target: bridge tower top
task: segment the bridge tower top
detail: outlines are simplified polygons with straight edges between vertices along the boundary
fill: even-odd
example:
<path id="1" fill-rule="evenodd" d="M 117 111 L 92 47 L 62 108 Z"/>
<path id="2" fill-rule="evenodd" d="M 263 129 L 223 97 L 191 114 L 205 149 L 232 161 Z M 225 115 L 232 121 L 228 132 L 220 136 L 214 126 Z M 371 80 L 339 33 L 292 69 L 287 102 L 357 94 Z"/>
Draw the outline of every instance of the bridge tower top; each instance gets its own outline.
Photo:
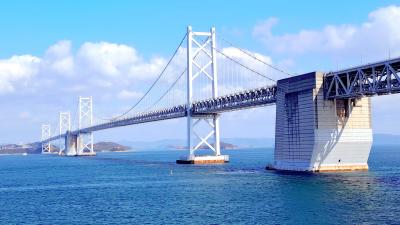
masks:
<path id="1" fill-rule="evenodd" d="M 71 129 L 71 125 L 70 112 L 60 112 L 59 117 L 59 134 L 61 135 L 65 133 L 66 131 L 70 131 Z"/>
<path id="2" fill-rule="evenodd" d="M 81 129 L 87 127 L 92 126 L 93 122 L 93 103 L 91 95 L 90 97 L 79 97 L 79 122 L 78 126 L 80 130 Z"/>
<path id="3" fill-rule="evenodd" d="M 90 127 L 93 125 L 93 103 L 91 95 L 90 97 L 80 97 L 79 100 L 79 125 L 78 123 L 79 129 L 79 137 L 77 143 L 77 155 L 95 155 L 93 148 L 93 136 L 92 132 L 81 133 L 81 129 L 85 128 Z"/>
<path id="4" fill-rule="evenodd" d="M 48 124 L 43 124 L 41 128 L 41 140 L 43 141 L 49 138 L 51 135 L 50 125 Z"/>

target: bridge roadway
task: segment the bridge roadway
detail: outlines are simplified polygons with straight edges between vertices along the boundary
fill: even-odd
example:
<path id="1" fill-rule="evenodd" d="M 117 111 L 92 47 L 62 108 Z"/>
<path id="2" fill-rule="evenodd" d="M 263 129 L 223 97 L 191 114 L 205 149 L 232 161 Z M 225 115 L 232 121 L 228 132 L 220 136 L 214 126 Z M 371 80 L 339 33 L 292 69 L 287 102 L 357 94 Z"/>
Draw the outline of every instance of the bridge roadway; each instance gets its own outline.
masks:
<path id="1" fill-rule="evenodd" d="M 273 104 L 276 102 L 276 95 L 277 87 L 276 85 L 243 91 L 215 98 L 198 101 L 193 103 L 190 112 L 194 116 L 206 116 L 212 114 L 216 114 L 231 111 L 239 110 Z M 186 117 L 188 113 L 187 106 L 185 105 L 179 105 L 164 109 L 140 114 L 130 117 L 99 124 L 78 130 L 71 131 L 72 134 L 85 133 L 125 126 L 150 122 Z M 65 134 L 57 135 L 43 141 L 44 142 L 48 142 L 63 138 L 67 135 Z"/>

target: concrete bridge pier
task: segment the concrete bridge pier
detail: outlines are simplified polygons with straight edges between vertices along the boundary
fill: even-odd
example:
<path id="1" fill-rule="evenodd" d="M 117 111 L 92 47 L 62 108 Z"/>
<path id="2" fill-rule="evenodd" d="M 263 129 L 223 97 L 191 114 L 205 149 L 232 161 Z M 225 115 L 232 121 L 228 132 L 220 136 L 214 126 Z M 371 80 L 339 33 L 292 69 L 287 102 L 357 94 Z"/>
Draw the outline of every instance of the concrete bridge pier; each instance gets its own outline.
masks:
<path id="1" fill-rule="evenodd" d="M 67 131 L 65 137 L 65 155 L 68 156 L 76 156 L 77 154 L 78 136 L 78 135 L 70 133 L 72 132 Z"/>
<path id="2" fill-rule="evenodd" d="M 65 155 L 68 156 L 93 156 L 97 154 L 93 151 L 92 137 L 92 133 L 86 134 L 74 134 L 70 132 L 66 132 L 65 141 Z M 89 136 L 89 140 L 88 142 L 88 137 L 86 136 Z"/>
<path id="3" fill-rule="evenodd" d="M 277 84 L 275 151 L 274 163 L 266 168 L 272 169 L 298 171 L 341 171 L 368 170 L 368 160 L 372 143 L 371 112 L 371 105 L 370 98 L 325 100 L 324 96 L 323 81 L 324 74 L 320 72 L 315 72 L 280 80 Z"/>

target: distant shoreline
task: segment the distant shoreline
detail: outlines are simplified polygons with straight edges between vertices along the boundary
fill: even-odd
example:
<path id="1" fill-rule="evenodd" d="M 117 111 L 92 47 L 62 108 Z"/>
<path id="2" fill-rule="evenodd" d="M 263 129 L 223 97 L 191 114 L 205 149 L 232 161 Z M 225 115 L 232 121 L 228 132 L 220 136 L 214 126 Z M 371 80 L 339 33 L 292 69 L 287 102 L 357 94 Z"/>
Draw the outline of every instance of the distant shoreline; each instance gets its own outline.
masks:
<path id="1" fill-rule="evenodd" d="M 41 144 L 40 142 L 36 142 L 34 143 L 33 143 L 21 145 L 14 144 L 0 145 L 0 155 L 14 155 L 35 154 L 41 154 L 42 149 L 41 148 Z M 93 145 L 94 151 L 97 152 L 125 152 L 132 149 L 131 148 L 131 147 L 112 142 L 98 142 Z M 55 145 L 51 145 L 52 152 L 59 152 L 59 148 Z"/>

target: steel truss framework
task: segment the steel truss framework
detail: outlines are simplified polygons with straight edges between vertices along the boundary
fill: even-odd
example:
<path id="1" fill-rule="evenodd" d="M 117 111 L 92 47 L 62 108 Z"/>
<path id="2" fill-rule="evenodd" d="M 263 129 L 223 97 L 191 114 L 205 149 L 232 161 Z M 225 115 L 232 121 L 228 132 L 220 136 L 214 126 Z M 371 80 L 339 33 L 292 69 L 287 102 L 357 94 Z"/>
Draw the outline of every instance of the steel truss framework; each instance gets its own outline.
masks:
<path id="1" fill-rule="evenodd" d="M 324 84 L 325 98 L 330 99 L 337 99 L 360 98 L 366 96 L 381 95 L 395 93 L 400 93 L 400 58 L 390 60 L 371 64 L 345 70 L 329 73 L 325 75 Z"/>
<path id="2" fill-rule="evenodd" d="M 198 76 L 204 76 L 212 83 L 212 97 L 215 99 L 218 95 L 216 53 L 216 48 L 215 29 L 211 28 L 210 32 L 193 32 L 191 27 L 189 25 L 187 32 L 187 93 L 188 91 L 187 100 L 187 145 L 189 149 L 189 155 L 193 156 L 198 148 L 204 144 L 212 150 L 216 156 L 220 155 L 219 119 L 218 115 L 214 115 L 201 117 L 194 117 L 191 110 L 193 95 L 193 84 Z M 208 125 L 209 131 L 203 136 L 195 129 L 202 121 Z M 202 54 L 206 59 L 206 61 L 199 60 L 198 54 Z M 200 143 L 194 144 L 194 136 L 198 138 L 199 142 Z M 213 136 L 214 142 L 212 145 L 209 141 Z M 205 41 L 201 41 L 199 40 L 205 37 Z"/>
<path id="3" fill-rule="evenodd" d="M 94 153 L 93 146 L 93 136 L 92 132 L 83 132 L 82 129 L 87 127 L 91 127 L 93 124 L 93 104 L 92 97 L 80 97 L 79 100 L 79 123 L 78 144 L 77 153 L 78 155 L 86 153 Z"/>
<path id="4" fill-rule="evenodd" d="M 50 125 L 42 125 L 41 130 L 42 149 L 42 153 L 51 153 L 51 140 L 47 140 L 51 137 L 51 134 Z"/>

